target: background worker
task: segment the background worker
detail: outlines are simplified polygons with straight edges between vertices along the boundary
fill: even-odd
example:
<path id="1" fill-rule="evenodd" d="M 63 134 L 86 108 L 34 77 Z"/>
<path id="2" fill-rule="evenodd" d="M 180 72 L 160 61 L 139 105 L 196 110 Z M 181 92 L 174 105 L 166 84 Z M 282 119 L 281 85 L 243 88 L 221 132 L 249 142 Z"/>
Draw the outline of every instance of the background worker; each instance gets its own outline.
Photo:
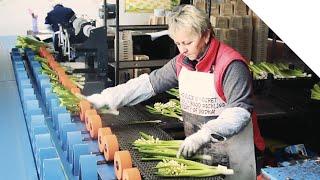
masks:
<path id="1" fill-rule="evenodd" d="M 54 5 L 53 9 L 49 12 L 48 11 L 47 16 L 45 19 L 45 24 L 48 24 L 54 33 L 53 39 L 54 49 L 59 52 L 57 59 L 59 61 L 63 60 L 62 54 L 62 50 L 58 43 L 59 43 L 58 35 L 59 31 L 59 24 L 63 26 L 65 29 L 72 28 L 72 23 L 70 23 L 70 20 L 75 17 L 75 13 L 74 12 L 71 8 L 65 7 L 61 4 L 57 3 L 59 4 Z M 70 33 L 72 39 L 72 32 L 71 34 Z"/>
<path id="2" fill-rule="evenodd" d="M 39 33 L 38 26 L 38 15 L 33 12 L 33 10 L 29 9 L 28 8 L 28 12 L 31 16 L 32 20 L 32 33 L 35 34 Z"/>
<path id="3" fill-rule="evenodd" d="M 196 153 L 209 155 L 214 158 L 210 161 L 203 162 L 209 164 L 224 163 L 225 159 L 224 157 L 228 157 L 230 166 L 235 172 L 235 174 L 226 178 L 231 179 L 244 180 L 256 179 L 254 143 L 251 115 L 253 111 L 252 96 L 252 81 L 250 73 L 245 60 L 239 53 L 230 47 L 218 41 L 214 36 L 211 24 L 206 14 L 191 5 L 178 6 L 172 13 L 169 18 L 168 25 L 169 36 L 173 39 L 179 50 L 180 54 L 175 57 L 163 67 L 148 74 L 144 74 L 123 84 L 103 90 L 100 94 L 94 94 L 86 98 L 98 108 L 106 105 L 115 110 L 120 107 L 133 105 L 148 99 L 156 94 L 178 86 L 180 98 L 181 106 L 183 113 L 184 128 L 186 137 L 179 150 L 177 156 L 191 157 Z M 259 132 L 258 125 L 254 123 L 255 132 Z M 260 140 L 260 146 L 263 140 L 260 136 L 254 140 Z"/>

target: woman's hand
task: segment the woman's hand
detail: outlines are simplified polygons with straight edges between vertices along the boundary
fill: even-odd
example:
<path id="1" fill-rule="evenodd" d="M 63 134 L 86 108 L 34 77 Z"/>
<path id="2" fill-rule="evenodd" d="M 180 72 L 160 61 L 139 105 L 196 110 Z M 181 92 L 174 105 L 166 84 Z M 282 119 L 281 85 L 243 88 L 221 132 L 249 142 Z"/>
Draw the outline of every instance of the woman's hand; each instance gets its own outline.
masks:
<path id="1" fill-rule="evenodd" d="M 98 109 L 106 105 L 108 106 L 106 98 L 105 99 L 104 95 L 100 94 L 95 94 L 88 96 L 86 99 L 94 105 L 96 109 L 97 108 Z"/>
<path id="2" fill-rule="evenodd" d="M 207 143 L 212 142 L 218 142 L 218 140 L 217 140 L 212 137 L 210 132 L 204 129 L 200 129 L 199 131 L 185 138 L 184 142 L 181 144 L 177 154 L 177 158 L 179 158 L 181 155 L 185 157 L 191 157 L 198 151 L 200 147 Z"/>

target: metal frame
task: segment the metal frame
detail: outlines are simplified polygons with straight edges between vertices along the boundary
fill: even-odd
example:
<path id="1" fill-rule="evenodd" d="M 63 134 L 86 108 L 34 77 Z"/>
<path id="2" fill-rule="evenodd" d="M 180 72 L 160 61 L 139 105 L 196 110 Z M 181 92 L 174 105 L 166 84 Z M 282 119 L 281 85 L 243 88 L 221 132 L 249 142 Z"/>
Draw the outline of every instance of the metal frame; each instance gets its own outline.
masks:
<path id="1" fill-rule="evenodd" d="M 115 71 L 115 86 L 119 84 L 119 0 L 116 0 L 116 31 L 115 35 L 116 41 L 116 45 L 114 46 L 116 51 L 115 56 L 115 64 L 116 62 Z"/>
<path id="2" fill-rule="evenodd" d="M 166 64 L 169 60 L 152 60 L 151 59 L 149 63 L 145 61 L 139 61 L 139 60 L 131 62 L 132 61 L 119 61 L 119 33 L 120 31 L 129 30 L 165 30 L 169 27 L 166 25 L 128 25 L 120 26 L 119 23 L 119 0 L 116 0 L 116 14 L 115 35 L 115 46 L 114 44 L 115 52 L 115 62 L 109 63 L 109 67 L 110 66 L 114 68 L 114 84 L 115 86 L 119 84 L 119 71 L 123 69 L 143 68 L 148 67 L 161 67 Z M 152 61 L 154 62 L 150 63 Z"/>

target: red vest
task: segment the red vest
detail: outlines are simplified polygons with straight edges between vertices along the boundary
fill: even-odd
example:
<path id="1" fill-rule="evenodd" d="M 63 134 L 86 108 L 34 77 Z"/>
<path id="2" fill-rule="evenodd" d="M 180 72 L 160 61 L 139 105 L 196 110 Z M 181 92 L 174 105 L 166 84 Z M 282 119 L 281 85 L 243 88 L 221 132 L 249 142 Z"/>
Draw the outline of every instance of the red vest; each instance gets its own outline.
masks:
<path id="1" fill-rule="evenodd" d="M 195 68 L 197 71 L 204 72 L 210 72 L 214 68 L 213 72 L 215 77 L 215 83 L 216 91 L 223 101 L 226 101 L 223 90 L 223 78 L 225 71 L 231 62 L 238 60 L 247 63 L 245 59 L 236 51 L 230 47 L 225 44 L 220 42 L 216 39 L 212 38 L 208 49 L 202 60 L 198 62 Z M 253 130 L 254 138 L 254 142 L 257 148 L 262 151 L 265 149 L 265 145 L 264 140 L 261 135 L 260 132 L 257 120 L 256 112 L 253 112 L 252 115 Z M 177 56 L 176 63 L 177 75 L 178 77 L 182 67 L 192 69 L 184 64 L 183 61 L 185 57 L 182 53 Z"/>

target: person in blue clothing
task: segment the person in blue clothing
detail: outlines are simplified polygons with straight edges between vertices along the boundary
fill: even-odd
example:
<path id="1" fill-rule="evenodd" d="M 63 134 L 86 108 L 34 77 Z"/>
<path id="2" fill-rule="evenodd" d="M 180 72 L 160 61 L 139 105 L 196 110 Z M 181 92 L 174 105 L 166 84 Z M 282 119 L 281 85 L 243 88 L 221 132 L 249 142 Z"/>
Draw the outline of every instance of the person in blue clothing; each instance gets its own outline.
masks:
<path id="1" fill-rule="evenodd" d="M 62 51 L 61 47 L 58 46 L 58 41 L 59 24 L 65 28 L 65 29 L 72 28 L 72 23 L 69 21 L 75 17 L 75 13 L 71 8 L 65 7 L 61 4 L 56 4 L 51 11 L 47 13 L 47 17 L 45 19 L 45 24 L 47 24 L 51 26 L 51 28 L 54 33 L 53 40 L 55 51 L 58 51 L 60 56 L 61 54 L 62 56 Z M 58 57 L 58 60 L 62 60 L 62 57 Z"/>

